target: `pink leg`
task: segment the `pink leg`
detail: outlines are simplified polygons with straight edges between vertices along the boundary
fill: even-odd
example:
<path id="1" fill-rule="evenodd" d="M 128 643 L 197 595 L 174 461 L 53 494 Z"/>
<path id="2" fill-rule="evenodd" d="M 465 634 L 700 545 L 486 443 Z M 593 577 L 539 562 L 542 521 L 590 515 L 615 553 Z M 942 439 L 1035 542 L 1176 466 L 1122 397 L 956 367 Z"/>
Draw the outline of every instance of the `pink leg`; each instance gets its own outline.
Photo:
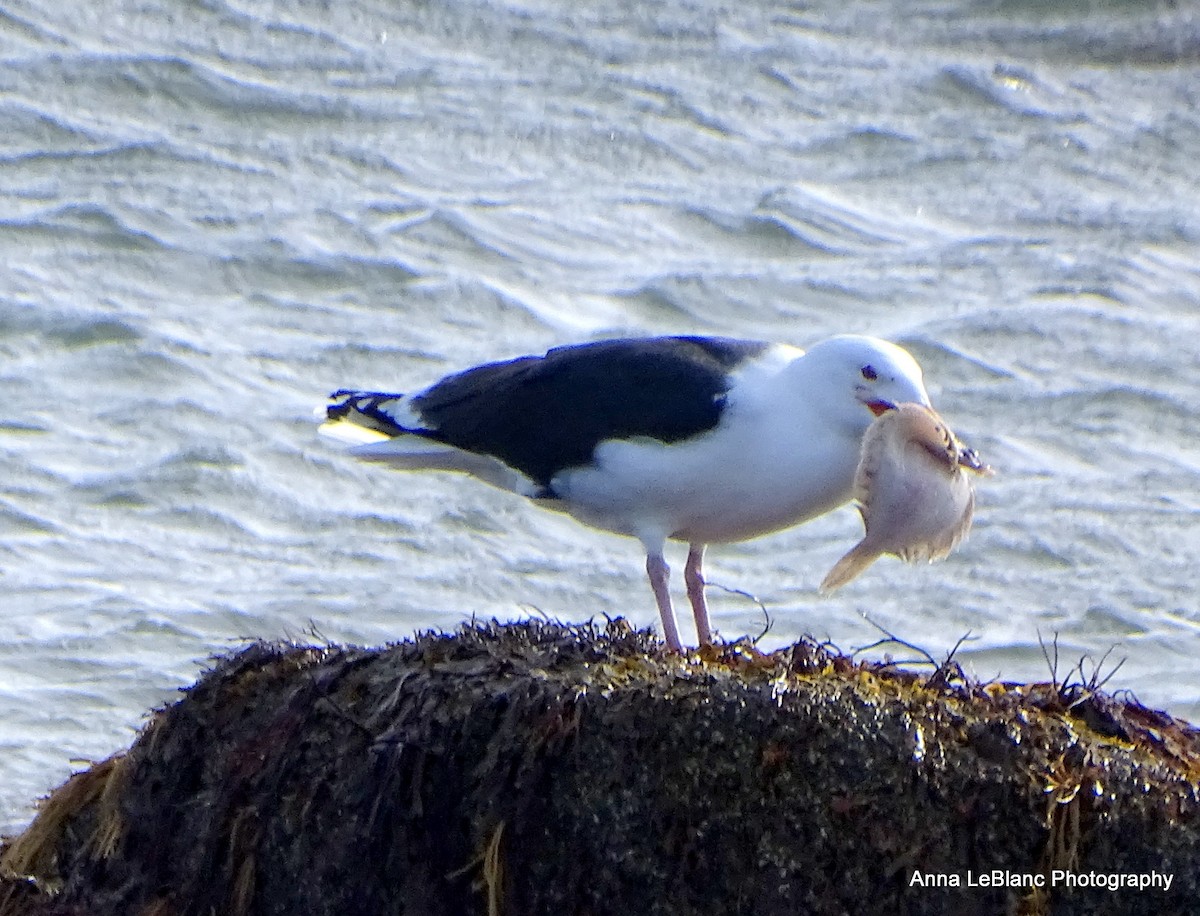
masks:
<path id="1" fill-rule="evenodd" d="M 712 644 L 712 634 L 708 615 L 702 566 L 705 544 L 691 544 L 685 568 L 685 582 L 695 621 L 699 644 L 703 646 Z"/>
<path id="2" fill-rule="evenodd" d="M 682 653 L 682 646 L 668 587 L 670 571 L 661 553 L 652 553 L 647 556 L 646 567 L 651 586 L 655 596 L 662 622 L 664 638 L 669 649 Z"/>

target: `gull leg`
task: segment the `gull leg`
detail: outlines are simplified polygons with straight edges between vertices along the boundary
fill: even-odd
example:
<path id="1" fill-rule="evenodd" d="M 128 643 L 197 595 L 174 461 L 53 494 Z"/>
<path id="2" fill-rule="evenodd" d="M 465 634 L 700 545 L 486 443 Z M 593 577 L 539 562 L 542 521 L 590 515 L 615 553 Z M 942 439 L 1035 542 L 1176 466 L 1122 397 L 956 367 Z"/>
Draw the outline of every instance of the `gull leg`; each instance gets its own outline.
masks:
<path id="1" fill-rule="evenodd" d="M 646 569 L 658 607 L 663 627 L 663 635 L 668 647 L 675 652 L 682 652 L 682 646 L 679 635 L 678 628 L 668 586 L 670 571 L 661 552 L 652 552 L 647 555 Z"/>
<path id="2" fill-rule="evenodd" d="M 705 584 L 702 567 L 705 545 L 693 543 L 690 547 L 684 575 L 687 592 L 693 611 L 699 644 L 703 646 L 712 644 L 712 635 L 705 595 Z"/>

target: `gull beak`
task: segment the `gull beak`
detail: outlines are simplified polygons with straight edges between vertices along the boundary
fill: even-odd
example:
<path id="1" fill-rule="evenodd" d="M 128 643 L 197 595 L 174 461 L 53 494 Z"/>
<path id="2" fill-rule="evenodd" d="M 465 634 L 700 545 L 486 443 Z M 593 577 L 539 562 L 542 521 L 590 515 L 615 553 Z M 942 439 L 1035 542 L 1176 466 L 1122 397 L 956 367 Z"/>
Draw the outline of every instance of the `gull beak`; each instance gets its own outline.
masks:
<path id="1" fill-rule="evenodd" d="M 888 401 L 877 399 L 874 399 L 863 402 L 866 407 L 877 417 L 891 410 L 895 409 L 896 405 Z"/>

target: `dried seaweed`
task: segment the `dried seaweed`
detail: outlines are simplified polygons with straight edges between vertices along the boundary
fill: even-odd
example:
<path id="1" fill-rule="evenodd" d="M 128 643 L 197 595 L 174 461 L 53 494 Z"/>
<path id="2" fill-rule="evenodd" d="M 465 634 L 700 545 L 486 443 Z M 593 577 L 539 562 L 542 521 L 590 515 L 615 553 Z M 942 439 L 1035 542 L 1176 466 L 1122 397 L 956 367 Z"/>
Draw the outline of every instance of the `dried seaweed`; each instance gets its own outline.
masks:
<path id="1" fill-rule="evenodd" d="M 651 635 L 616 620 L 605 625 L 477 624 L 376 650 L 257 644 L 219 662 L 180 701 L 158 713 L 127 754 L 71 779 L 0 859 L 0 916 L 35 914 L 415 914 L 437 916 L 636 913 L 651 916 L 887 913 L 1192 913 L 1200 900 L 1198 801 L 1200 734 L 1184 722 L 1103 693 L 1098 679 L 1026 685 L 970 683 L 948 659 L 927 676 L 886 662 L 860 661 L 808 640 L 768 655 L 745 642 L 678 655 L 666 653 Z M 1045 873 L 1052 870 L 1171 873 L 1170 891 L 1051 890 L 913 887 L 912 873 Z"/>

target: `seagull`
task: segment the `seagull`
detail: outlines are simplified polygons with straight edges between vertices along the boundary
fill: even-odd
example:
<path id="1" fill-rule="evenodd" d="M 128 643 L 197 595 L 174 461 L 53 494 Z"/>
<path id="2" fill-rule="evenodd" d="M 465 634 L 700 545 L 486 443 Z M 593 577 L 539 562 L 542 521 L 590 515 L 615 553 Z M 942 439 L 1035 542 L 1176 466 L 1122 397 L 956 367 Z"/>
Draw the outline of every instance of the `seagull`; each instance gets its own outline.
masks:
<path id="1" fill-rule="evenodd" d="M 646 552 L 646 569 L 669 649 L 683 651 L 669 588 L 670 571 L 663 554 L 667 540 L 689 544 L 684 579 L 700 645 L 712 644 L 703 568 L 705 546 L 753 539 L 816 518 L 851 500 L 863 437 L 875 418 L 905 402 L 930 407 L 919 365 L 905 349 L 879 338 L 839 334 L 804 350 L 785 344 L 720 337 L 682 336 L 614 339 L 553 348 L 544 354 L 479 365 L 409 394 L 343 389 L 331 394 L 320 432 L 350 443 L 355 457 L 407 470 L 459 471 L 570 515 L 587 526 L 639 539 Z"/>

